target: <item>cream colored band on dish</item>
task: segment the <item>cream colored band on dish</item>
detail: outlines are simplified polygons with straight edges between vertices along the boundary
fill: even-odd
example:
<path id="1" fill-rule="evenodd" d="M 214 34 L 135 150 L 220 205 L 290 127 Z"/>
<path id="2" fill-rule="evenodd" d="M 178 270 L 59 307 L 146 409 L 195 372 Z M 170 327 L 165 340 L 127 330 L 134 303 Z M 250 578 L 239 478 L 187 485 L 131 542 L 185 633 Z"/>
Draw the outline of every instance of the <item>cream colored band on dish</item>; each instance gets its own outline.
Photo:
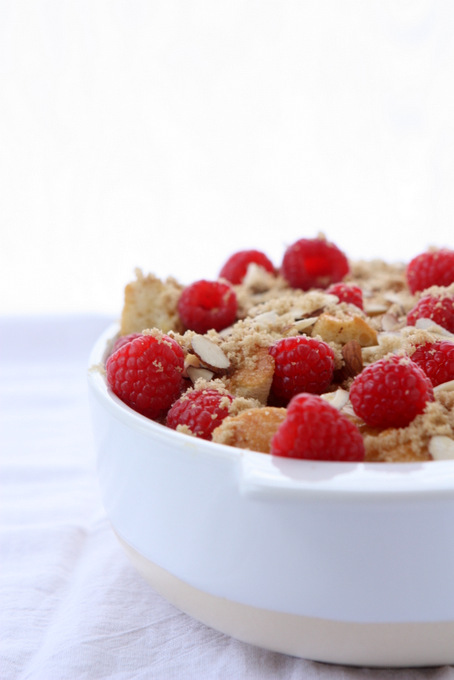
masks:
<path id="1" fill-rule="evenodd" d="M 204 592 L 186 583 L 144 557 L 116 534 L 133 564 L 154 589 L 179 609 L 209 626 L 242 641 L 267 649 L 299 657 L 331 663 L 363 666 L 390 667 L 407 667 L 449 665 L 454 663 L 454 622 L 412 623 L 356 623 L 328 620 L 272 611 L 243 604 Z"/>

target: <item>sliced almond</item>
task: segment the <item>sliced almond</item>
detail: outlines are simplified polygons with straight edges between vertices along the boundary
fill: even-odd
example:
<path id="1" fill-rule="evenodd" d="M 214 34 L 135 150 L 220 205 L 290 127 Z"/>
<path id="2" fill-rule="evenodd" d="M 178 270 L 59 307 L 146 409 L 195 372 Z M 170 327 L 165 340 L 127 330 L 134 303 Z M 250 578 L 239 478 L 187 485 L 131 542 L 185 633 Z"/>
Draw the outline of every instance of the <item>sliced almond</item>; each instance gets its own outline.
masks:
<path id="1" fill-rule="evenodd" d="M 234 327 L 230 326 L 223 329 L 218 333 L 220 337 L 224 339 L 229 337 L 232 334 L 233 328 Z"/>
<path id="2" fill-rule="evenodd" d="M 405 303 L 405 296 L 406 295 L 401 292 L 397 292 L 392 291 L 384 293 L 384 297 L 385 299 L 393 304 L 398 304 L 396 305 L 403 306 Z"/>
<path id="3" fill-rule="evenodd" d="M 364 299 L 368 298 L 372 298 L 375 294 L 374 291 L 371 290 L 363 287 L 362 289 L 363 293 L 363 297 Z"/>
<path id="4" fill-rule="evenodd" d="M 454 459 L 454 440 L 449 437 L 440 435 L 437 435 L 432 437 L 429 443 L 429 451 L 432 456 L 434 460 L 447 460 Z"/>
<path id="5" fill-rule="evenodd" d="M 344 368 L 348 377 L 354 377 L 360 373 L 363 369 L 362 351 L 361 346 L 357 340 L 354 339 L 347 342 L 342 348 L 342 355 L 345 363 Z"/>
<path id="6" fill-rule="evenodd" d="M 369 304 L 371 305 L 366 305 L 364 311 L 368 316 L 375 316 L 386 313 L 389 306 L 377 304 Z"/>
<path id="7" fill-rule="evenodd" d="M 298 320 L 293 324 L 293 328 L 298 332 L 303 332 L 314 326 L 318 318 L 319 317 L 308 317 L 310 318 L 305 318 Z"/>
<path id="8" fill-rule="evenodd" d="M 247 272 L 242 281 L 242 285 L 252 290 L 256 293 L 267 291 L 271 286 L 274 279 L 274 275 L 256 263 L 252 262 L 248 266 Z"/>
<path id="9" fill-rule="evenodd" d="M 188 369 L 191 367 L 196 367 L 196 368 L 200 367 L 200 360 L 195 354 L 189 353 L 185 356 L 184 362 L 183 377 L 186 378 L 190 377 L 188 373 Z"/>
<path id="10" fill-rule="evenodd" d="M 292 308 L 288 313 L 294 320 L 298 320 L 304 318 L 309 315 L 306 312 L 301 309 L 296 308 Z"/>
<path id="11" fill-rule="evenodd" d="M 335 392 L 327 393 L 322 394 L 321 397 L 339 411 L 346 406 L 349 400 L 349 393 L 345 390 L 338 388 Z"/>
<path id="12" fill-rule="evenodd" d="M 309 313 L 304 313 L 298 310 L 293 310 L 292 312 L 293 318 L 297 321 L 303 320 L 314 317 L 317 318 L 325 312 L 325 307 L 318 307 L 314 309 Z M 336 297 L 335 295 L 330 297 Z"/>
<path id="13" fill-rule="evenodd" d="M 201 378 L 209 382 L 214 376 L 214 372 L 204 367 L 188 366 L 187 370 L 187 374 L 194 385 L 196 381 Z"/>
<path id="14" fill-rule="evenodd" d="M 436 394 L 443 391 L 453 392 L 454 390 L 454 380 L 451 380 L 440 384 L 435 387 L 434 388 L 434 393 Z"/>
<path id="15" fill-rule="evenodd" d="M 268 311 L 258 315 L 252 319 L 252 323 L 260 329 L 267 329 L 273 326 L 277 322 L 279 318 L 276 312 L 272 311 Z"/>
<path id="16" fill-rule="evenodd" d="M 230 367 L 230 361 L 221 348 L 208 338 L 205 336 L 199 335 L 195 335 L 192 339 L 191 343 L 194 353 L 200 360 L 204 367 L 208 368 L 215 373 L 225 373 Z"/>
<path id="17" fill-rule="evenodd" d="M 337 296 L 333 294 L 325 293 L 320 297 L 323 307 L 325 307 L 337 304 L 339 300 L 338 296 Z M 311 312 L 311 315 L 315 315 L 318 311 L 318 309 Z"/>
<path id="18" fill-rule="evenodd" d="M 391 332 L 400 328 L 402 325 L 398 318 L 395 314 L 389 313 L 385 313 L 381 319 L 381 324 L 383 331 L 387 332 Z"/>
<path id="19" fill-rule="evenodd" d="M 436 323 L 432 319 L 426 318 L 420 318 L 416 320 L 415 327 L 421 330 L 425 330 L 435 333 L 433 334 L 441 335 L 449 337 L 454 337 L 454 334 L 450 333 L 448 330 Z"/>

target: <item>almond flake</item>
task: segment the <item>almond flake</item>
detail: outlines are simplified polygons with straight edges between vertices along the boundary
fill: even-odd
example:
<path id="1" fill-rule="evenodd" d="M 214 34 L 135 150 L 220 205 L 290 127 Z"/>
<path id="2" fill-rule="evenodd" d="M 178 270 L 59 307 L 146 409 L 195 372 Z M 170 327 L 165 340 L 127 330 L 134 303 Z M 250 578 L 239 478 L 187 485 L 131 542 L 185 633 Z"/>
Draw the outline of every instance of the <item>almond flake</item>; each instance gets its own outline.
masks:
<path id="1" fill-rule="evenodd" d="M 307 317 L 309 318 L 304 318 L 299 320 L 295 322 L 292 326 L 296 331 L 301 332 L 315 325 L 315 324 L 318 319 L 318 317 Z"/>
<path id="2" fill-rule="evenodd" d="M 388 306 L 377 304 L 373 304 L 366 306 L 364 310 L 366 314 L 370 316 L 374 316 L 386 313 L 388 308 Z"/>
<path id="3" fill-rule="evenodd" d="M 270 278 L 272 281 L 273 275 L 264 268 L 256 263 L 252 262 L 248 266 L 246 274 L 243 279 L 242 285 L 250 289 L 256 293 L 264 292 L 270 288 Z"/>
<path id="4" fill-rule="evenodd" d="M 440 435 L 437 435 L 432 437 L 429 443 L 429 452 L 432 456 L 434 460 L 447 460 L 454 459 L 454 440 L 449 437 Z"/>
<path id="5" fill-rule="evenodd" d="M 427 330 L 435 334 L 450 337 L 454 337 L 454 334 L 450 333 L 448 330 L 436 323 L 432 319 L 426 318 L 420 318 L 416 320 L 415 327 L 421 330 Z"/>
<path id="6" fill-rule="evenodd" d="M 295 320 L 299 320 L 304 318 L 309 315 L 307 315 L 303 310 L 299 309 L 292 308 L 289 313 L 290 316 Z M 312 312 L 311 315 L 313 315 Z"/>
<path id="7" fill-rule="evenodd" d="M 454 390 L 454 380 L 451 380 L 440 384 L 435 387 L 434 388 L 434 394 L 436 394 L 443 391 L 453 392 Z"/>
<path id="8" fill-rule="evenodd" d="M 190 367 L 195 368 L 193 367 L 197 368 L 200 367 L 200 361 L 198 357 L 193 354 L 189 353 L 185 355 L 184 363 L 184 367 L 183 372 L 182 374 L 184 378 L 188 378 L 189 377 L 188 370 Z"/>
<path id="9" fill-rule="evenodd" d="M 220 337 L 224 339 L 230 337 L 233 331 L 233 327 L 231 326 L 230 326 L 223 329 L 218 333 Z"/>
<path id="10" fill-rule="evenodd" d="M 398 305 L 402 306 L 404 302 L 404 297 L 402 293 L 395 292 L 391 291 L 392 292 L 386 293 L 384 294 L 384 298 L 388 301 L 394 304 L 398 304 Z"/>
<path id="11" fill-rule="evenodd" d="M 187 375 L 191 380 L 193 384 L 199 379 L 201 378 L 207 381 L 210 381 L 214 375 L 213 371 L 203 367 L 189 366 L 187 369 Z"/>
<path id="12" fill-rule="evenodd" d="M 385 313 L 381 319 L 381 324 L 383 331 L 387 332 L 396 330 L 404 326 L 403 325 L 395 314 L 389 313 Z"/>
<path id="13" fill-rule="evenodd" d="M 259 328 L 267 329 L 274 325 L 277 321 L 279 317 L 274 311 L 268 311 L 258 315 L 252 319 L 252 322 Z"/>
<path id="14" fill-rule="evenodd" d="M 225 373 L 230 367 L 230 361 L 221 348 L 208 338 L 206 336 L 196 335 L 192 339 L 191 344 L 195 355 L 199 358 L 202 365 L 215 373 Z"/>
<path id="15" fill-rule="evenodd" d="M 332 305 L 338 304 L 339 300 L 338 296 L 337 296 L 333 294 L 326 293 L 321 296 L 321 301 L 324 307 Z M 312 315 L 319 311 L 315 310 L 311 312 Z"/>
<path id="16" fill-rule="evenodd" d="M 339 411 L 346 406 L 349 400 L 349 395 L 347 391 L 340 388 L 334 392 L 321 394 L 321 397 Z"/>

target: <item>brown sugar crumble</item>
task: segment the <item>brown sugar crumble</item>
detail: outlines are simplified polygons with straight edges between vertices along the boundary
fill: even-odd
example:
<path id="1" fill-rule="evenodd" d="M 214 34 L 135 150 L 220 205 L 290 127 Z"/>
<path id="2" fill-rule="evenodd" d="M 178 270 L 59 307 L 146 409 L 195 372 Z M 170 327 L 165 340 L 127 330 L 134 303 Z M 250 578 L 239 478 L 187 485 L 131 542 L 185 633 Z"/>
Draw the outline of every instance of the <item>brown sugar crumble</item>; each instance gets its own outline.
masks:
<path id="1" fill-rule="evenodd" d="M 178 301 L 184 286 L 171 277 L 164 281 L 136 270 L 136 280 L 127 284 L 119 334 L 147 333 L 159 338 L 165 332 L 181 346 L 186 357 L 183 375 L 189 390 L 216 390 L 222 395 L 233 395 L 233 401 L 225 400 L 228 415 L 214 431 L 213 442 L 269 454 L 271 439 L 286 416 L 286 408 L 269 402 L 275 362 L 268 349 L 279 339 L 301 335 L 322 340 L 333 350 L 335 366 L 333 381 L 323 398 L 338 396 L 339 410 L 356 424 L 363 437 L 366 462 L 415 462 L 454 457 L 454 380 L 441 385 L 434 390 L 434 399 L 406 428 L 374 428 L 367 425 L 353 412 L 348 393 L 355 376 L 372 363 L 393 354 L 411 357 L 418 346 L 442 340 L 454 343 L 454 334 L 434 323 L 418 323 L 414 326 L 407 325 L 407 314 L 423 295 L 454 296 L 454 283 L 447 287 L 437 286 L 412 295 L 407 285 L 404 265 L 375 261 L 352 262 L 344 282 L 361 287 L 364 303 L 363 310 L 351 303 L 341 302 L 338 297 L 323 290 L 313 289 L 306 291 L 292 288 L 282 276 L 251 264 L 242 283 L 233 286 L 238 302 L 237 319 L 232 325 L 219 331 L 212 329 L 203 334 L 209 341 L 195 354 L 193 340 L 197 333 L 183 327 L 178 311 Z M 220 349 L 227 361 L 218 363 L 218 356 L 209 343 Z M 176 429 L 191 436 L 190 429 L 183 425 Z"/>

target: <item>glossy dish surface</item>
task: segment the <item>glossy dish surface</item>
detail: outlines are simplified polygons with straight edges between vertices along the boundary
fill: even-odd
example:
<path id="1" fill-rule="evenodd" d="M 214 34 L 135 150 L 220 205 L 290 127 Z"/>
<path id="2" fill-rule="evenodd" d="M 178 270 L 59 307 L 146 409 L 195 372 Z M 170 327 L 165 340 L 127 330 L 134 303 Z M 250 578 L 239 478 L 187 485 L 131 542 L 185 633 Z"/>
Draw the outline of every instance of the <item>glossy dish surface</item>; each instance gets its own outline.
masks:
<path id="1" fill-rule="evenodd" d="M 112 525 L 134 564 L 157 590 L 187 613 L 232 636 L 277 651 L 328 662 L 377 666 L 416 666 L 454 663 L 454 590 L 451 583 L 454 570 L 454 461 L 397 464 L 338 463 L 286 460 L 196 439 L 168 429 L 134 412 L 110 392 L 101 371 L 89 369 L 89 382 L 102 498 Z M 113 325 L 97 340 L 89 365 L 101 364 L 108 344 L 119 329 Z"/>

